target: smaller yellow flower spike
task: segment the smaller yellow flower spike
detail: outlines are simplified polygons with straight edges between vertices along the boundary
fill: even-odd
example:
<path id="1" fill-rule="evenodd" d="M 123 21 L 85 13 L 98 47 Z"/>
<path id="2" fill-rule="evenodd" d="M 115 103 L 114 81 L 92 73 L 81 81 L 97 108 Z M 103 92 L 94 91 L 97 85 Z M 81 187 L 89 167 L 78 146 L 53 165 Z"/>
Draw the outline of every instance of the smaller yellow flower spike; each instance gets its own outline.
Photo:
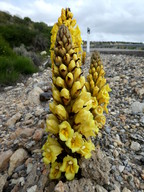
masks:
<path id="1" fill-rule="evenodd" d="M 52 179 L 59 179 L 61 176 L 61 170 L 60 172 L 61 163 L 56 162 L 52 163 L 52 165 L 50 171 L 49 178 Z"/>
<path id="2" fill-rule="evenodd" d="M 78 152 L 79 153 L 84 157 L 87 159 L 88 159 L 92 156 L 91 151 L 94 150 L 95 150 L 95 146 L 94 145 L 91 141 L 92 140 L 88 140 L 87 142 L 86 140 Z"/>
<path id="3" fill-rule="evenodd" d="M 67 121 L 63 121 L 59 126 L 59 134 L 60 138 L 62 141 L 66 141 L 73 136 L 74 131 L 71 127 L 69 123 Z"/>
<path id="4" fill-rule="evenodd" d="M 75 132 L 72 137 L 67 140 L 66 145 L 71 149 L 73 153 L 79 150 L 83 143 L 82 135 L 77 132 Z"/>
<path id="5" fill-rule="evenodd" d="M 65 172 L 65 177 L 66 175 L 67 180 L 71 180 L 74 179 L 75 174 L 78 172 L 79 168 L 78 164 L 77 163 L 77 159 L 72 157 L 68 155 L 65 157 L 64 157 L 62 165 L 60 168 L 60 171 Z"/>

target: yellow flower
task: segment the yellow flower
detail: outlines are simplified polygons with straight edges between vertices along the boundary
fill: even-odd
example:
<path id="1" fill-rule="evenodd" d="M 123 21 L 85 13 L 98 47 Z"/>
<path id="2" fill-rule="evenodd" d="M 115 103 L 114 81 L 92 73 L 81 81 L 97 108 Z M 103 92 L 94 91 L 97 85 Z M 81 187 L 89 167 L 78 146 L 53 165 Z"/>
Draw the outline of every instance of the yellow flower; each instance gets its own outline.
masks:
<path id="1" fill-rule="evenodd" d="M 101 125 L 105 125 L 106 121 L 106 117 L 103 115 L 97 115 L 95 118 L 95 119 L 97 122 L 103 124 Z"/>
<path id="2" fill-rule="evenodd" d="M 68 118 L 68 114 L 66 110 L 63 105 L 60 104 L 56 106 L 55 109 L 55 113 L 58 119 L 62 120 L 62 121 L 67 119 Z"/>
<path id="3" fill-rule="evenodd" d="M 52 166 L 50 170 L 49 178 L 52 179 L 59 179 L 61 176 L 61 170 L 60 172 L 61 163 L 55 162 L 51 164 L 53 165 Z"/>
<path id="4" fill-rule="evenodd" d="M 84 157 L 86 158 L 84 159 L 86 159 L 90 158 L 92 154 L 91 153 L 92 150 L 95 150 L 95 146 L 94 145 L 91 141 L 92 140 L 88 140 L 87 142 L 86 140 L 78 152 L 79 153 Z"/>
<path id="5" fill-rule="evenodd" d="M 57 158 L 57 157 L 61 152 L 63 150 L 59 144 L 56 140 L 50 137 L 49 136 L 45 144 L 43 145 L 42 150 L 44 151 L 43 154 L 44 157 L 43 158 L 44 163 L 47 164 L 55 162 L 55 161 Z"/>
<path id="6" fill-rule="evenodd" d="M 63 121 L 59 126 L 59 134 L 60 138 L 62 141 L 66 141 L 73 136 L 74 131 L 73 130 L 70 125 L 67 121 Z"/>
<path id="7" fill-rule="evenodd" d="M 59 124 L 58 119 L 52 114 L 50 115 L 49 115 L 48 119 L 46 121 L 46 131 L 51 133 L 56 134 L 59 132 L 59 126 L 58 128 Z"/>
<path id="8" fill-rule="evenodd" d="M 80 133 L 76 132 L 75 132 L 71 138 L 70 138 L 66 141 L 66 145 L 71 149 L 73 153 L 79 150 L 83 143 L 82 135 Z"/>
<path id="9" fill-rule="evenodd" d="M 95 136 L 95 135 L 98 131 L 97 126 L 95 124 L 95 122 L 94 122 L 92 113 L 88 110 L 84 110 L 86 109 L 84 108 L 80 110 L 77 114 L 75 118 L 75 122 L 74 129 L 81 133 L 82 134 L 87 138 L 91 136 Z"/>
<path id="10" fill-rule="evenodd" d="M 103 108 L 99 105 L 92 111 L 95 116 L 98 115 L 102 115 L 103 113 Z"/>
<path id="11" fill-rule="evenodd" d="M 82 87 L 80 82 L 78 81 L 74 82 L 74 83 L 71 90 L 71 95 L 74 99 L 75 98 L 80 94 L 81 90 Z"/>
<path id="12" fill-rule="evenodd" d="M 77 159 L 72 157 L 68 155 L 65 157 L 64 157 L 62 165 L 60 168 L 60 171 L 65 172 L 65 177 L 66 175 L 67 180 L 72 180 L 77 172 L 78 172 L 79 168 L 78 164 L 77 163 Z"/>

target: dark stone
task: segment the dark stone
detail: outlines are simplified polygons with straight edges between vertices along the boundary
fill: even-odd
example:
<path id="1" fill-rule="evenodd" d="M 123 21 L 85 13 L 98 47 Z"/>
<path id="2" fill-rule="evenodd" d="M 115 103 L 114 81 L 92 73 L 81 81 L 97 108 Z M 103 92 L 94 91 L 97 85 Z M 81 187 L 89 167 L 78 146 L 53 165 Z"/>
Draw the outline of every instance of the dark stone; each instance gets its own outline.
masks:
<path id="1" fill-rule="evenodd" d="M 45 102 L 49 100 L 52 96 L 52 92 L 50 90 L 49 92 L 45 92 L 40 94 L 40 100 L 41 102 Z"/>

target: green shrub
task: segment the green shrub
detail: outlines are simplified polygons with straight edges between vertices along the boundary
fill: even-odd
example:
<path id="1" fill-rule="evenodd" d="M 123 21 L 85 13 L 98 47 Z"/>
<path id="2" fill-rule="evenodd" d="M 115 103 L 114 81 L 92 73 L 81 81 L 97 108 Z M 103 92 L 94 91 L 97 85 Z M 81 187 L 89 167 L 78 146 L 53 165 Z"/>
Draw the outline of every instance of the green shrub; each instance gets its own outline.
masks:
<path id="1" fill-rule="evenodd" d="M 0 34 L 0 56 L 14 56 L 15 55 L 13 51 L 10 47 L 7 41 L 5 41 L 5 40 Z"/>
<path id="2" fill-rule="evenodd" d="M 31 74 L 38 71 L 38 70 L 34 65 L 30 59 L 28 58 L 17 56 L 0 56 L 0 83 L 5 84 L 9 84 L 13 83 L 17 80 L 18 80 L 20 74 Z"/>
<path id="3" fill-rule="evenodd" d="M 35 67 L 33 63 L 30 59 L 25 57 L 17 56 L 14 61 L 14 69 L 18 72 L 22 74 L 31 74 L 38 71 L 36 67 Z"/>

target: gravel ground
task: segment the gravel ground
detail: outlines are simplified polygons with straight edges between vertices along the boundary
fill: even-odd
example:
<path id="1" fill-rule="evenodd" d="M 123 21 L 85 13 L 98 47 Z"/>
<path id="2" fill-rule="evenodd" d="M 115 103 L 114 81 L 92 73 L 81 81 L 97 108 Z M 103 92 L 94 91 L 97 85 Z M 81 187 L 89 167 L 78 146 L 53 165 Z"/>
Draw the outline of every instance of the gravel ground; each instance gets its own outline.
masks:
<path id="1" fill-rule="evenodd" d="M 23 82 L 13 86 L 5 87 L 0 96 L 0 191 L 11 192 L 32 192 L 71 191 L 77 191 L 84 192 L 88 191 L 105 192 L 144 192 L 144 58 L 124 55 L 105 54 L 101 54 L 101 58 L 106 72 L 106 78 L 112 90 L 110 94 L 109 114 L 107 116 L 107 122 L 104 128 L 99 133 L 97 138 L 93 140 L 98 149 L 97 153 L 94 153 L 92 160 L 87 160 L 87 162 L 81 162 L 86 166 L 82 170 L 81 176 L 70 182 L 60 181 L 53 182 L 49 180 L 47 176 L 49 171 L 42 163 L 41 148 L 47 137 L 44 131 L 45 124 L 45 120 L 49 112 L 48 104 L 51 99 L 51 94 L 50 90 L 51 82 L 51 70 L 49 68 L 40 73 L 35 74 Z M 88 73 L 90 59 L 90 55 L 87 56 L 86 64 L 82 67 L 85 75 Z M 44 102 L 39 102 L 39 94 L 45 92 L 48 100 Z M 97 167 L 99 167 L 101 172 L 98 173 Z M 101 173 L 102 180 L 99 179 Z"/>

